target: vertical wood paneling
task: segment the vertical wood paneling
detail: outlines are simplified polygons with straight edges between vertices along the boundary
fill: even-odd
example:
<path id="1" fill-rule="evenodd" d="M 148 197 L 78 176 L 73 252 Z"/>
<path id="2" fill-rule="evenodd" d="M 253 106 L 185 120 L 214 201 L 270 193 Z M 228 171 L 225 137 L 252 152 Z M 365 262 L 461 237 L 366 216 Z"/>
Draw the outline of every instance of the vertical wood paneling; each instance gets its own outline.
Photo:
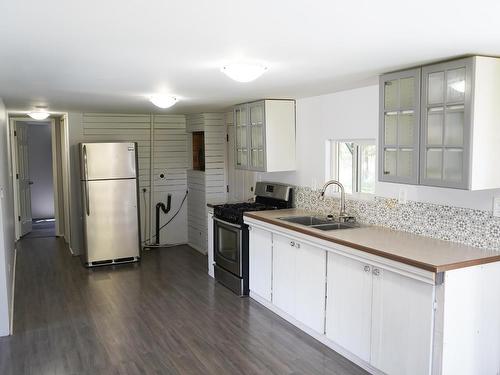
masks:
<path id="1" fill-rule="evenodd" d="M 151 239 L 155 228 L 154 216 L 156 203 L 160 201 L 166 202 L 167 194 L 172 193 L 172 211 L 167 215 L 162 214 L 160 223 L 164 223 L 173 216 L 180 204 L 187 188 L 186 177 L 187 162 L 186 137 L 185 129 L 186 124 L 184 115 L 178 115 L 121 114 L 83 113 L 83 123 L 84 141 L 88 142 L 105 141 L 119 141 L 138 142 L 138 169 L 140 193 L 141 235 L 143 240 Z M 187 243 L 187 221 L 184 208 L 179 214 L 161 233 L 161 243 Z M 160 178 L 160 173 L 164 173 L 164 178 Z"/>
<path id="2" fill-rule="evenodd" d="M 187 116 L 186 123 L 186 132 L 191 133 L 194 131 L 204 131 L 205 147 L 205 171 L 199 171 L 189 170 L 187 176 L 187 180 L 189 192 L 188 211 L 188 236 L 189 244 L 200 251 L 207 252 L 207 246 L 208 236 L 206 214 L 206 206 L 207 202 L 222 202 L 226 200 L 226 183 L 225 179 L 226 151 L 226 134 L 225 117 L 223 113 L 204 113 Z M 191 150 L 192 135 L 189 133 L 188 142 L 188 149 Z"/>

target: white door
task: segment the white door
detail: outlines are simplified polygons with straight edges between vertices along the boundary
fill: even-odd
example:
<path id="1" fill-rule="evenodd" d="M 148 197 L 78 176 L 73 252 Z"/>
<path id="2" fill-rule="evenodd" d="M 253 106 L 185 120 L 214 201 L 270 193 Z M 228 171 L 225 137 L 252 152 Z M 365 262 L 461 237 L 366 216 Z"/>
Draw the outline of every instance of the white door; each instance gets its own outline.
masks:
<path id="1" fill-rule="evenodd" d="M 249 236 L 249 283 L 250 291 L 271 302 L 272 262 L 273 248 L 271 232 L 266 231 L 255 227 L 250 227 Z"/>
<path id="2" fill-rule="evenodd" d="M 321 249 L 295 242 L 296 251 L 295 266 L 295 318 L 310 328 L 321 334 L 324 334 L 325 312 L 326 278 L 326 251 Z"/>
<path id="3" fill-rule="evenodd" d="M 381 268 L 373 268 L 373 298 L 371 354 L 371 364 L 375 367 L 388 374 L 407 375 L 413 374 L 418 375 L 429 374 L 431 369 L 431 360 L 433 317 L 434 286 Z"/>
<path id="4" fill-rule="evenodd" d="M 295 316 L 295 292 L 296 288 L 295 281 L 295 257 L 296 250 L 294 241 L 282 236 L 274 234 L 273 237 L 273 287 L 272 300 L 273 304 L 291 316 Z"/>
<path id="5" fill-rule="evenodd" d="M 19 219 L 21 226 L 21 231 L 20 235 L 23 236 L 32 231 L 31 191 L 30 186 L 32 183 L 29 174 L 29 159 L 28 136 L 27 125 L 22 123 L 16 122 L 17 158 L 17 178 L 19 189 Z"/>
<path id="6" fill-rule="evenodd" d="M 327 337 L 365 361 L 370 362 L 370 341 L 372 306 L 372 269 L 370 265 L 335 253 L 328 253 L 328 271 L 326 333 Z"/>

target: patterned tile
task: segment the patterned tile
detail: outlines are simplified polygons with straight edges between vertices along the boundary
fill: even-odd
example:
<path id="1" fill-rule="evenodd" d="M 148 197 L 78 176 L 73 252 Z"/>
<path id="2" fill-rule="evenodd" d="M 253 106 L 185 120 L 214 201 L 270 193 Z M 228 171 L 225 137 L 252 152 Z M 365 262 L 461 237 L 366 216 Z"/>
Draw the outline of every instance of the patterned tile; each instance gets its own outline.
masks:
<path id="1" fill-rule="evenodd" d="M 434 238 L 460 243 L 472 246 L 500 251 L 500 218 L 493 217 L 491 212 L 443 205 L 411 201 L 401 205 L 396 199 L 375 196 L 373 200 L 362 200 L 346 199 L 346 209 L 348 213 L 356 217 L 359 222 L 373 225 L 377 225 Z M 340 200 L 332 197 L 327 197 L 323 200 L 319 200 L 319 192 L 308 187 L 296 187 L 294 193 L 294 207 L 318 212 L 324 214 L 328 214 L 339 211 Z"/>

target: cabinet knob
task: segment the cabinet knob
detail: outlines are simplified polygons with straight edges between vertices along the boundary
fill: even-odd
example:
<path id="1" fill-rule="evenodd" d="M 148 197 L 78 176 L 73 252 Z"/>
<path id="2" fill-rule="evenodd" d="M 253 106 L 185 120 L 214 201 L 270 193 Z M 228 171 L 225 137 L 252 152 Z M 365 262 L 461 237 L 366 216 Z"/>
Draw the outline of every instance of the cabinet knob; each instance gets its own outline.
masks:
<path id="1" fill-rule="evenodd" d="M 373 275 L 378 276 L 380 275 L 380 270 L 375 268 L 373 270 Z"/>
<path id="2" fill-rule="evenodd" d="M 294 241 L 290 241 L 290 246 L 294 247 L 295 246 L 295 242 Z"/>
<path id="3" fill-rule="evenodd" d="M 370 266 L 366 265 L 364 267 L 364 271 L 366 272 L 370 272 L 371 269 Z"/>

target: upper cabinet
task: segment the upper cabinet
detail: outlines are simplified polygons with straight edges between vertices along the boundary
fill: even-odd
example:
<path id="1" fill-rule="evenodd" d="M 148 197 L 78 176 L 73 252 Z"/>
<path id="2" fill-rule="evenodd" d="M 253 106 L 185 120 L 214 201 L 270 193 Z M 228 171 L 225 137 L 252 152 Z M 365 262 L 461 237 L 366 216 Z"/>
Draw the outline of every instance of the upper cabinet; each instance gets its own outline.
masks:
<path id="1" fill-rule="evenodd" d="M 383 75 L 380 80 L 380 123 L 379 180 L 384 181 L 473 190 L 500 188 L 500 175 L 493 172 L 496 168 L 496 161 L 500 156 L 500 99 L 500 59 L 487 57 L 474 56 L 466 58 L 430 65 L 411 70 Z"/>
<path id="2" fill-rule="evenodd" d="M 295 170 L 295 100 L 264 100 L 255 102 L 237 105 L 234 109 L 236 168 L 267 172 Z"/>
<path id="3" fill-rule="evenodd" d="M 380 78 L 380 124 L 379 145 L 381 152 L 379 160 L 379 180 L 389 182 L 410 183 L 414 184 L 418 183 L 419 139 L 420 91 L 420 80 L 421 72 L 419 68 L 385 75 Z"/>

